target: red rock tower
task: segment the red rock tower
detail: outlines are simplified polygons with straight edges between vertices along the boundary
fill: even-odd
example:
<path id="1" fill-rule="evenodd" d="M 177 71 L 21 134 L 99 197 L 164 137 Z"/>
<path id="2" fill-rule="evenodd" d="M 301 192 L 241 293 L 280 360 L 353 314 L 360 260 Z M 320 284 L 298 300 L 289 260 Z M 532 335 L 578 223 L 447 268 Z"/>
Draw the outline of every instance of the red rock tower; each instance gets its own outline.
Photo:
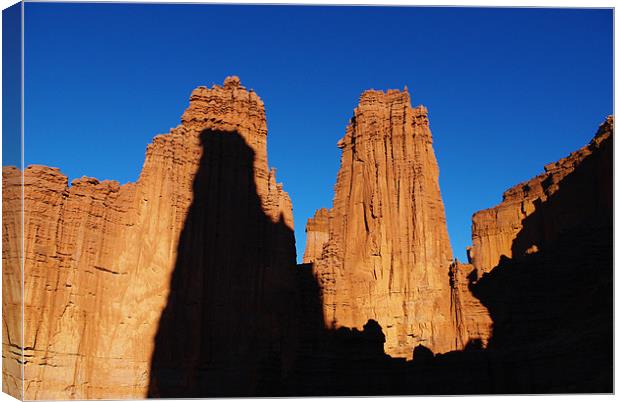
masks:
<path id="1" fill-rule="evenodd" d="M 314 270 L 322 289 L 326 325 L 330 327 L 355 327 L 359 329 L 371 318 L 378 322 L 386 336 L 386 353 L 395 356 L 411 358 L 413 348 L 420 343 L 437 352 L 453 349 L 455 332 L 450 313 L 449 267 L 452 261 L 452 252 L 447 231 L 445 214 L 438 181 L 439 172 L 433 148 L 427 109 L 423 106 L 411 108 L 409 92 L 405 90 L 369 91 L 363 93 L 345 134 L 338 144 L 342 150 L 341 165 L 337 178 L 333 206 L 329 211 L 328 234 L 320 255 L 314 257 Z M 309 236 L 307 256 L 315 254 L 316 236 Z M 315 224 L 308 226 L 308 233 L 315 231 Z"/>

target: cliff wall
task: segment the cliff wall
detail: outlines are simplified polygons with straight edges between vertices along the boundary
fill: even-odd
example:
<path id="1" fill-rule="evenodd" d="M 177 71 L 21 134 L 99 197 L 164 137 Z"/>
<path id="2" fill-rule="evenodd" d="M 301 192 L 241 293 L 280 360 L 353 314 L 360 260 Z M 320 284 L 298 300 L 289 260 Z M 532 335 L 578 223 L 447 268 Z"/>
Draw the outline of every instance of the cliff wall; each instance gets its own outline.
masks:
<path id="1" fill-rule="evenodd" d="M 206 186 L 211 195 L 210 204 L 231 202 L 243 211 L 239 215 L 253 220 L 244 223 L 255 229 L 248 231 L 261 238 L 248 255 L 261 257 L 255 266 L 246 266 L 247 271 L 284 270 L 295 261 L 291 200 L 268 167 L 266 149 L 267 130 L 263 103 L 256 94 L 243 88 L 237 77 L 228 77 L 222 86 L 195 88 L 179 126 L 164 135 L 157 136 L 147 148 L 143 169 L 137 182 L 124 185 L 85 177 L 69 183 L 58 169 L 31 165 L 24 170 L 24 235 L 25 239 L 24 345 L 14 344 L 21 338 L 17 327 L 5 329 L 4 351 L 23 345 L 25 352 L 25 399 L 144 398 L 152 381 L 150 369 L 163 309 L 170 304 L 172 272 L 179 267 L 179 247 L 189 247 L 189 253 L 215 253 L 220 243 L 203 244 L 211 230 L 225 231 L 220 224 L 209 229 L 204 222 L 188 221 L 191 206 L 200 216 L 207 198 L 196 199 L 196 183 Z M 258 297 L 287 291 L 287 284 L 277 284 L 266 290 L 266 282 L 256 282 L 251 290 Z M 215 154 L 224 151 L 221 160 L 243 159 L 240 164 L 217 162 L 205 167 L 204 153 Z M 8 179 L 20 172 L 6 167 L 3 172 L 5 195 L 20 184 Z M 5 286 L 4 314 L 17 314 L 17 294 L 8 298 Z M 227 180 L 220 171 L 224 166 L 234 170 L 226 174 L 235 176 L 234 187 L 220 188 Z M 14 248 L 15 235 L 5 231 L 3 246 L 5 250 Z M 243 263 L 217 260 L 220 271 Z M 2 270 L 5 283 L 15 283 L 13 270 Z M 13 366 L 20 356 L 5 355 L 4 367 Z M 221 292 L 234 292 L 228 280 L 220 284 Z M 225 198 L 235 193 L 246 198 L 236 201 Z M 191 239 L 181 239 L 182 230 L 189 230 Z M 3 253 L 4 267 L 13 256 Z M 196 179 L 201 170 L 210 180 Z M 196 298 L 203 291 L 202 287 L 190 294 Z"/>
<path id="2" fill-rule="evenodd" d="M 502 203 L 495 207 L 478 212 L 473 215 L 472 232 L 473 245 L 470 251 L 470 259 L 480 274 L 488 272 L 499 263 L 502 256 L 509 258 L 537 252 L 543 243 L 551 241 L 568 228 L 587 222 L 595 217 L 601 210 L 609 210 L 612 205 L 613 192 L 610 185 L 612 156 L 609 149 L 615 120 L 610 116 L 601 125 L 590 143 L 557 162 L 546 165 L 544 173 L 517 185 L 504 192 Z M 579 170 L 589 170 L 590 176 L 582 173 L 572 175 L 583 163 L 594 166 Z M 561 200 L 553 196 L 564 186 L 570 188 L 572 192 L 569 196 L 566 190 L 562 192 Z M 579 186 L 563 184 L 566 178 L 568 182 L 578 180 L 582 181 Z"/>

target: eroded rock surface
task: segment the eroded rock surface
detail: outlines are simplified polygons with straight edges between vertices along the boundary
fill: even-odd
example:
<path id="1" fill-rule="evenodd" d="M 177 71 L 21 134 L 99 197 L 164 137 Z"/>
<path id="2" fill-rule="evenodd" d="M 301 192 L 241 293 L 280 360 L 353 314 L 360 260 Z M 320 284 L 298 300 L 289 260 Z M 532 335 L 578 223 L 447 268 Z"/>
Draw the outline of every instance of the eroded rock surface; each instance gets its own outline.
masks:
<path id="1" fill-rule="evenodd" d="M 493 322 L 487 309 L 478 298 L 472 294 L 472 287 L 477 281 L 477 272 L 474 266 L 470 264 L 464 264 L 456 261 L 450 266 L 451 308 L 451 314 L 455 331 L 454 343 L 452 350 L 460 350 L 466 347 L 473 342 L 483 347 L 487 345 L 487 341 L 491 337 Z"/>
<path id="2" fill-rule="evenodd" d="M 613 159 L 613 117 L 603 123 L 592 143 L 567 158 L 548 166 L 546 174 L 528 182 L 543 187 L 555 187 L 552 191 L 537 193 L 546 198 L 537 201 L 529 199 L 536 209 L 518 222 L 520 230 L 513 234 L 507 249 L 513 250 L 512 257 L 500 256 L 498 263 L 487 272 L 472 265 L 455 262 L 450 266 L 451 305 L 456 332 L 452 350 L 441 353 L 423 345 L 415 346 L 412 361 L 385 357 L 379 343 L 386 340 L 372 336 L 373 331 L 381 335 L 385 330 L 370 331 L 343 327 L 330 331 L 332 350 L 323 356 L 316 352 L 319 362 L 309 366 L 303 374 L 318 366 L 332 371 L 299 377 L 307 395 L 334 395 L 437 394 L 442 395 L 527 393 L 609 393 L 613 392 Z M 502 209 L 520 208 L 524 199 L 482 212 L 487 218 L 488 227 L 501 227 Z M 508 194 L 523 194 L 523 184 L 509 190 Z M 473 258 L 485 257 L 483 247 Z M 345 346 L 337 342 L 341 336 L 348 340 Z"/>
<path id="3" fill-rule="evenodd" d="M 256 264 L 245 266 L 249 279 L 258 276 L 266 281 L 256 280 L 248 297 L 278 299 L 281 295 L 275 289 L 287 289 L 288 284 L 274 283 L 272 275 L 257 274 L 268 269 L 278 271 L 295 262 L 291 201 L 276 180 L 274 171 L 268 168 L 266 147 L 267 129 L 263 103 L 255 93 L 242 87 L 237 77 L 228 77 L 222 86 L 195 88 L 179 126 L 164 135 L 158 135 L 148 147 L 143 169 L 137 182 L 124 185 L 85 177 L 68 184 L 67 179 L 58 169 L 31 165 L 24 172 L 25 247 L 24 344 L 14 345 L 21 338 L 17 326 L 4 327 L 4 378 L 9 380 L 9 388 L 16 382 L 12 368 L 20 357 L 11 352 L 17 346 L 25 348 L 25 399 L 141 398 L 145 396 L 151 380 L 150 366 L 163 308 L 170 303 L 172 270 L 179 268 L 178 247 L 189 247 L 189 253 L 216 254 L 217 241 L 205 245 L 210 232 L 202 219 L 207 219 L 200 204 L 206 197 L 196 200 L 196 183 L 203 184 L 212 195 L 207 202 L 233 205 L 248 210 L 248 232 L 261 237 L 251 250 L 236 251 L 237 255 L 260 256 Z M 205 141 L 215 148 L 208 151 L 214 154 L 223 151 L 222 162 L 243 158 L 243 163 L 221 162 L 206 166 L 203 158 Z M 4 314 L 14 314 L 18 304 L 17 294 L 7 295 L 5 286 Z M 15 173 L 10 169 L 3 169 L 4 194 L 10 194 L 15 183 L 5 179 Z M 3 249 L 10 249 L 17 238 L 13 232 L 4 230 Z M 236 270 L 241 262 L 220 260 L 218 270 L 224 271 L 228 265 Z M 223 179 L 229 194 L 248 197 L 241 200 L 228 200 L 222 191 Z M 16 283 L 13 270 L 4 269 L 4 283 Z M 219 284 L 221 294 L 235 291 L 229 280 Z M 198 281 L 188 295 L 200 297 L 203 282 Z M 217 170 L 223 167 L 234 169 L 226 178 Z M 188 221 L 190 205 L 199 220 Z M 217 226 L 222 235 L 239 233 Z M 274 312 L 271 317 L 276 323 L 284 313 Z M 10 266 L 6 259 L 13 259 L 13 255 L 3 254 L 4 266 Z M 189 233 L 180 245 L 182 230 Z M 226 250 L 234 261 L 235 251 Z M 197 271 L 204 266 L 191 263 Z M 260 310 L 268 303 L 257 302 Z M 225 305 L 228 300 L 214 296 Z M 272 336 L 271 343 L 283 333 Z"/>
<path id="4" fill-rule="evenodd" d="M 306 246 L 303 258 L 303 264 L 312 263 L 318 259 L 321 255 L 325 244 L 329 238 L 329 214 L 327 209 L 323 208 L 316 211 L 314 217 L 308 219 L 306 226 Z"/>
<path id="5" fill-rule="evenodd" d="M 4 167 L 2 174 L 2 184 L 3 188 L 2 199 L 2 239 L 3 243 L 2 254 L 2 310 L 3 314 L 2 347 L 2 391 L 23 400 L 22 383 L 23 378 L 22 365 L 26 352 L 22 347 L 23 324 L 22 307 L 23 302 L 22 281 L 22 213 L 23 209 L 22 194 L 22 178 L 21 171 L 15 167 Z"/>
<path id="6" fill-rule="evenodd" d="M 267 163 L 265 111 L 262 101 L 232 76 L 222 86 L 194 89 L 180 126 L 152 139 L 138 182 L 125 184 L 85 177 L 69 182 L 59 169 L 34 165 L 21 172 L 15 168 L 3 168 L 3 391 L 20 396 L 24 368 L 25 399 L 257 396 L 583 392 L 612 392 L 612 282 L 613 118 L 609 116 L 589 145 L 545 168 L 546 173 L 506 191 L 502 205 L 474 214 L 471 265 L 452 260 L 427 112 L 423 105 L 412 109 L 408 91 L 365 91 L 339 146 L 343 150 L 333 208 L 320 210 L 308 221 L 305 263 L 296 268 L 291 201 Z M 22 183 L 24 198 L 24 250 L 21 244 Z M 25 293 L 21 293 L 20 258 L 24 258 Z M 22 300 L 25 332 L 21 334 Z"/>
<path id="7" fill-rule="evenodd" d="M 452 262 L 452 252 L 448 237 L 445 215 L 438 182 L 439 171 L 433 149 L 427 109 L 423 106 L 411 107 L 409 92 L 392 90 L 386 92 L 371 90 L 363 93 L 345 134 L 338 144 L 342 150 L 341 165 L 337 178 L 333 206 L 329 211 L 329 238 L 324 241 L 325 225 L 316 231 L 317 217 L 324 221 L 324 212 L 309 222 L 307 262 L 314 261 L 314 270 L 322 290 L 326 325 L 333 328 L 344 327 L 361 329 L 369 319 L 376 320 L 386 334 L 386 353 L 392 356 L 410 358 L 414 345 L 423 344 L 436 351 L 446 351 L 454 347 L 455 331 L 451 314 L 450 300 L 449 267 Z M 317 245 L 324 240 L 320 256 Z"/>
<path id="8" fill-rule="evenodd" d="M 475 213 L 473 217 L 472 234 L 473 246 L 470 252 L 472 262 L 480 274 L 489 271 L 499 263 L 503 255 L 508 258 L 538 252 L 542 244 L 552 240 L 566 229 L 587 221 L 600 210 L 610 210 L 612 203 L 612 192 L 609 182 L 611 178 L 611 154 L 607 151 L 613 131 L 614 119 L 611 115 L 601 125 L 590 143 L 565 158 L 545 166 L 545 173 L 511 188 L 504 193 L 502 203 L 495 207 Z M 566 178 L 584 163 L 595 165 L 586 169 L 590 171 L 591 177 L 581 174 Z M 577 189 L 570 196 L 562 195 L 560 203 L 554 196 L 563 186 Z M 562 184 L 565 179 L 569 181 L 581 180 L 580 186 Z"/>

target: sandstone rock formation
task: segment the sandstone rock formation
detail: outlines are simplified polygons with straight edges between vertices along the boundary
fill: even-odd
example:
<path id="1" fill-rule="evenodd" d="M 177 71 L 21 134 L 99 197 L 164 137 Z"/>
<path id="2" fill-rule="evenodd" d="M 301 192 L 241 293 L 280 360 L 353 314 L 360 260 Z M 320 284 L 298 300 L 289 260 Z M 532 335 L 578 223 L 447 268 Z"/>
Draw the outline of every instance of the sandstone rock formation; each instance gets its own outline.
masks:
<path id="1" fill-rule="evenodd" d="M 488 392 L 514 392 L 529 393 L 552 392 L 613 392 L 613 139 L 614 119 L 611 115 L 601 125 L 590 143 L 560 161 L 547 165 L 545 173 L 505 191 L 503 203 L 494 208 L 476 213 L 473 218 L 473 262 L 480 277 L 471 287 L 474 295 L 490 312 L 493 323 L 492 335 L 485 353 L 493 369 L 493 385 Z"/>
<path id="2" fill-rule="evenodd" d="M 2 230 L 3 241 L 2 258 L 2 310 L 3 314 L 2 379 L 3 392 L 8 393 L 19 399 L 23 399 L 22 386 L 23 374 L 22 370 L 25 352 L 22 347 L 23 325 L 22 306 L 23 302 L 22 281 L 22 205 L 22 176 L 20 170 L 14 167 L 5 167 L 3 171 L 2 218 L 3 225 Z"/>
<path id="3" fill-rule="evenodd" d="M 486 307 L 482 304 L 480 300 L 472 294 L 471 286 L 476 283 L 477 277 L 477 272 L 472 264 L 463 264 L 456 261 L 450 266 L 451 310 L 451 314 L 455 331 L 454 342 L 452 350 L 460 350 L 466 347 L 472 342 L 478 343 L 482 346 L 486 346 L 488 340 L 491 336 L 493 322 Z"/>
<path id="4" fill-rule="evenodd" d="M 454 347 L 455 333 L 450 303 L 449 267 L 452 262 L 452 253 L 447 231 L 445 215 L 438 182 L 438 168 L 433 149 L 427 109 L 423 106 L 411 108 L 409 92 L 405 90 L 373 91 L 363 92 L 345 135 L 337 145 L 342 149 L 341 166 L 337 178 L 333 207 L 329 210 L 328 233 L 325 223 L 325 212 L 319 212 L 308 224 L 308 250 L 305 261 L 314 261 L 314 270 L 322 290 L 325 320 L 328 327 L 347 327 L 360 329 L 370 319 L 376 320 L 386 333 L 386 353 L 392 356 L 410 358 L 414 345 L 423 344 L 437 351 L 447 351 Z M 317 245 L 324 243 L 319 257 Z"/>
<path id="5" fill-rule="evenodd" d="M 268 167 L 266 147 L 267 130 L 263 103 L 255 93 L 242 87 L 237 77 L 228 77 L 223 86 L 199 87 L 193 91 L 180 125 L 164 135 L 156 136 L 148 147 L 143 168 L 137 183 L 122 184 L 83 177 L 68 185 L 67 178 L 58 169 L 31 165 L 24 172 L 24 229 L 25 243 L 24 344 L 20 345 L 19 325 L 15 319 L 5 328 L 3 341 L 5 390 L 19 386 L 15 366 L 20 358 L 14 350 L 24 347 L 25 399 L 141 398 L 145 396 L 153 374 L 150 369 L 163 309 L 191 306 L 207 285 L 206 273 L 194 281 L 193 288 L 185 289 L 187 297 L 175 298 L 177 305 L 170 307 L 170 297 L 184 290 L 171 288 L 171 275 L 185 267 L 178 257 L 179 247 L 200 250 L 201 256 L 187 263 L 196 270 L 204 269 L 201 258 L 210 253 L 217 255 L 218 275 L 228 268 L 234 273 L 242 265 L 253 283 L 245 287 L 261 315 L 276 322 L 284 318 L 285 311 L 264 312 L 289 291 L 289 284 L 270 273 L 286 270 L 295 261 L 291 201 Z M 215 229 L 225 236 L 239 235 L 239 222 L 223 216 L 222 221 L 213 222 L 213 215 L 202 212 L 202 202 L 246 209 L 246 232 L 260 237 L 251 250 L 227 251 L 228 261 L 214 248 L 231 239 L 212 240 L 211 234 Z M 6 216 L 6 195 L 21 190 L 13 178 L 19 171 L 4 168 L 3 175 L 5 228 L 16 215 Z M 8 293 L 5 285 L 3 302 L 5 318 L 18 316 L 19 294 Z M 222 294 L 240 291 L 227 277 L 211 300 L 224 306 L 231 301 Z M 14 254 L 4 252 L 3 257 L 4 284 L 17 284 L 13 267 Z M 15 250 L 18 234 L 4 230 L 3 250 Z M 164 372 L 167 364 L 177 364 L 189 370 L 195 362 L 178 363 L 169 357 L 158 360 Z M 266 341 L 270 345 L 290 334 L 283 331 Z M 230 327 L 221 335 L 228 336 L 242 328 Z M 216 161 L 205 161 L 206 152 L 219 157 Z M 203 317 L 186 315 L 200 323 Z M 197 185 L 205 187 L 197 198 Z M 238 200 L 227 198 L 235 195 L 247 198 Z M 189 344 L 197 339 L 193 336 L 184 340 Z M 255 264 L 243 265 L 256 256 Z M 215 335 L 202 331 L 205 338 Z"/>
<path id="6" fill-rule="evenodd" d="M 262 101 L 232 76 L 221 86 L 195 88 L 180 126 L 152 139 L 138 182 L 126 184 L 84 177 L 69 184 L 59 169 L 34 165 L 23 170 L 3 167 L 3 391 L 28 399 L 257 396 L 578 392 L 610 392 L 612 388 L 612 282 L 613 117 L 607 118 L 590 144 L 545 169 L 546 173 L 506 191 L 502 204 L 474 215 L 469 265 L 452 260 L 427 112 L 423 105 L 412 109 L 408 91 L 366 91 L 339 145 L 343 152 L 332 209 L 320 209 L 308 222 L 304 263 L 296 267 L 291 201 L 267 163 L 265 110 Z"/>
<path id="7" fill-rule="evenodd" d="M 514 236 L 507 250 L 514 250 L 511 257 L 500 257 L 497 265 L 485 273 L 470 264 L 453 263 L 450 267 L 451 304 L 456 330 L 455 349 L 441 354 L 420 344 L 414 348 L 412 361 L 386 358 L 379 344 L 381 328 L 372 331 L 341 328 L 331 331 L 331 351 L 306 368 L 301 386 L 305 395 L 385 395 L 515 393 L 613 393 L 613 179 L 613 118 L 609 117 L 601 127 L 593 141 L 587 146 L 547 169 L 560 177 L 543 175 L 541 187 L 555 187 L 552 191 L 542 192 L 544 200 L 532 201 L 536 209 L 519 222 L 520 229 Z M 488 227 L 501 227 L 502 213 L 493 214 L 493 210 L 480 212 L 486 214 Z M 494 210 L 508 209 L 516 206 L 507 202 Z M 474 257 L 481 258 L 488 248 L 482 248 Z M 540 176 L 529 183 L 539 183 Z M 522 192 L 523 184 L 514 188 Z"/>
<path id="8" fill-rule="evenodd" d="M 306 225 L 306 245 L 302 263 L 312 263 L 318 259 L 321 255 L 323 247 L 329 238 L 329 220 L 328 209 L 322 208 L 317 210 L 313 218 L 309 218 Z"/>
<path id="9" fill-rule="evenodd" d="M 473 264 L 480 274 L 489 271 L 498 264 L 502 256 L 509 258 L 525 254 L 536 253 L 544 242 L 551 241 L 567 228 L 586 222 L 598 211 L 610 209 L 612 204 L 612 192 L 609 182 L 611 175 L 610 164 L 611 154 L 607 154 L 613 131 L 613 116 L 609 116 L 601 125 L 596 135 L 590 143 L 560 161 L 545 166 L 545 173 L 511 188 L 504 193 L 502 203 L 495 207 L 475 213 L 473 217 L 472 232 L 473 246 L 469 252 Z M 589 178 L 583 177 L 583 184 L 570 196 L 563 196 L 561 204 L 553 197 L 562 187 L 562 183 L 570 175 L 584 163 L 590 164 L 596 163 L 595 167 L 590 168 L 592 176 Z M 595 159 L 591 158 L 592 154 L 596 154 Z"/>

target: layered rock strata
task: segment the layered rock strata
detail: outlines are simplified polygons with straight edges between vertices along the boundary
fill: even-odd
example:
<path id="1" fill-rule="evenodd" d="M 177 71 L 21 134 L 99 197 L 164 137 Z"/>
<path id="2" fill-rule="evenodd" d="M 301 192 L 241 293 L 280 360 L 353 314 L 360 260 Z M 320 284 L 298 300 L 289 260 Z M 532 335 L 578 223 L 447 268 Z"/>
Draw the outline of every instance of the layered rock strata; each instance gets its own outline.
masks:
<path id="1" fill-rule="evenodd" d="M 611 157 L 609 150 L 614 124 L 613 116 L 609 116 L 600 126 L 595 136 L 589 144 L 572 153 L 567 157 L 544 167 L 545 172 L 504 192 L 502 203 L 492 208 L 477 212 L 473 215 L 472 232 L 473 247 L 469 250 L 470 259 L 480 275 L 489 271 L 499 263 L 502 257 L 510 258 L 538 252 L 544 243 L 551 241 L 566 229 L 589 221 L 598 211 L 610 209 L 612 204 L 611 175 L 609 168 Z M 568 177 L 585 163 L 594 165 L 590 168 L 591 178 L 581 174 Z M 562 187 L 578 188 L 569 196 L 556 197 Z M 583 180 L 581 186 L 565 185 L 576 180 Z"/>
<path id="2" fill-rule="evenodd" d="M 148 147 L 143 169 L 137 182 L 121 185 L 114 181 L 102 181 L 85 177 L 68 184 L 67 179 L 58 169 L 31 165 L 24 172 L 24 242 L 25 246 L 24 343 L 18 346 L 19 328 L 5 328 L 4 379 L 15 377 L 7 368 L 20 363 L 12 348 L 24 347 L 25 399 L 44 399 L 139 398 L 145 396 L 154 376 L 150 369 L 163 309 L 185 307 L 191 310 L 208 285 L 205 273 L 187 290 L 188 298 L 175 298 L 176 307 L 170 307 L 171 297 L 182 290 L 172 288 L 171 277 L 190 266 L 197 272 L 238 272 L 241 265 L 250 279 L 261 277 L 244 288 L 256 302 L 261 315 L 289 291 L 289 284 L 266 271 L 281 272 L 295 262 L 291 201 L 268 167 L 266 148 L 267 130 L 263 103 L 256 94 L 243 88 L 237 77 L 228 77 L 223 86 L 199 87 L 192 92 L 189 106 L 182 117 L 182 123 L 167 134 L 156 136 Z M 215 229 L 225 236 L 239 235 L 239 222 L 224 216 L 221 221 L 214 222 L 201 203 L 235 206 L 247 212 L 239 215 L 254 220 L 246 222 L 248 233 L 260 237 L 253 244 L 248 237 L 240 247 L 224 259 L 216 248 L 229 239 L 208 241 Z M 161 370 L 182 366 L 190 372 L 209 358 L 203 349 L 200 362 L 177 361 L 173 355 L 159 360 Z M 225 292 L 237 294 L 239 289 L 230 279 L 219 284 L 220 291 L 209 300 L 231 307 Z M 10 195 L 19 183 L 5 179 L 17 173 L 10 169 L 3 169 L 3 192 Z M 15 314 L 17 296 L 5 297 L 3 314 Z M 17 237 L 4 230 L 3 250 L 13 249 Z M 285 330 L 269 339 L 257 341 L 272 345 L 288 334 Z M 188 318 L 205 323 L 206 317 L 185 315 L 177 324 L 186 326 Z M 201 255 L 187 263 L 178 259 L 181 247 L 187 255 Z M 273 323 L 281 322 L 284 312 L 274 311 L 269 316 Z M 14 282 L 13 270 L 4 269 L 2 279 Z M 243 331 L 236 320 L 224 334 Z M 254 265 L 244 258 L 234 258 L 233 254 L 258 258 Z M 205 154 L 218 155 L 219 160 L 205 160 Z M 254 379 L 244 384 L 244 392 L 253 387 Z M 4 267 L 13 257 L 3 252 Z M 213 340 L 218 336 L 204 331 L 204 337 Z M 246 199 L 233 200 L 226 198 L 235 194 Z M 218 255 L 216 260 L 203 259 L 210 254 Z M 251 351 L 236 360 L 240 365 Z M 190 347 L 195 338 L 183 339 Z M 222 319 L 221 313 L 211 312 L 216 319 Z M 197 197 L 197 185 L 205 186 Z M 187 357 L 179 351 L 179 359 Z"/>
<path id="3" fill-rule="evenodd" d="M 328 327 L 361 328 L 370 319 L 375 320 L 386 333 L 385 351 L 390 355 L 410 358 L 414 346 L 421 344 L 440 352 L 454 348 L 455 330 L 451 314 L 449 272 L 452 256 L 438 181 L 439 172 L 433 149 L 427 109 L 423 106 L 411 107 L 409 94 L 406 90 L 372 91 L 363 92 L 345 135 L 337 144 L 342 150 L 341 164 L 336 183 L 333 207 L 329 210 L 328 229 L 323 225 L 317 230 L 317 216 L 324 222 L 325 213 L 321 212 L 308 224 L 309 244 L 306 261 L 314 261 L 314 271 L 322 290 L 325 320 Z M 324 243 L 319 255 L 317 236 Z"/>

